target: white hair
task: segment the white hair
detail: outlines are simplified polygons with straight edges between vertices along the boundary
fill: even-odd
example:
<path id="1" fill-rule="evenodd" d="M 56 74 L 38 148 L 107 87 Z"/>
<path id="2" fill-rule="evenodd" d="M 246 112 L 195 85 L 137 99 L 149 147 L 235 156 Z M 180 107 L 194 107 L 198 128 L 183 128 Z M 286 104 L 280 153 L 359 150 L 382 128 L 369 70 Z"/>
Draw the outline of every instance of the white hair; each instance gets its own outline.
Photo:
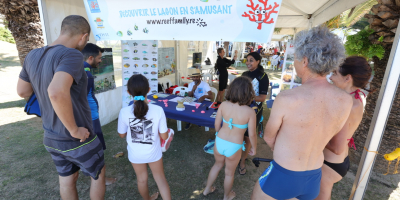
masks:
<path id="1" fill-rule="evenodd" d="M 324 26 L 319 26 L 313 28 L 309 30 L 304 30 L 296 34 L 295 45 L 295 59 L 300 60 L 306 57 L 308 60 L 308 67 L 310 70 L 312 72 L 323 76 L 338 68 L 344 61 L 346 56 L 345 53 L 345 49 L 342 42 L 338 37 L 338 36 L 330 32 L 329 29 Z"/>

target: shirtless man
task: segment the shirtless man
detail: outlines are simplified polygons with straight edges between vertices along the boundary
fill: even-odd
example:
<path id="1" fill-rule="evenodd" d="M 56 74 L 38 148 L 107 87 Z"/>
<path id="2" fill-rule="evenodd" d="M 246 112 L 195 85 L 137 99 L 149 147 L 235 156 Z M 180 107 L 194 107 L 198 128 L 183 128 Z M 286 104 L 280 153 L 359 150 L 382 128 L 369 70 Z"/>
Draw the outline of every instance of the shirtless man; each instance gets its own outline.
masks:
<path id="1" fill-rule="evenodd" d="M 325 27 L 316 27 L 296 34 L 295 47 L 295 57 L 294 64 L 297 74 L 302 80 L 302 85 L 294 89 L 283 91 L 275 99 L 271 114 L 266 126 L 264 139 L 273 151 L 274 160 L 261 176 L 257 182 L 253 191 L 252 199 L 289 199 L 294 198 L 301 199 L 315 199 L 319 193 L 321 177 L 321 169 L 324 159 L 323 150 L 332 137 L 341 130 L 350 113 L 353 102 L 350 95 L 326 81 L 325 75 L 338 67 L 343 61 L 345 57 L 345 50 L 340 40 Z"/>

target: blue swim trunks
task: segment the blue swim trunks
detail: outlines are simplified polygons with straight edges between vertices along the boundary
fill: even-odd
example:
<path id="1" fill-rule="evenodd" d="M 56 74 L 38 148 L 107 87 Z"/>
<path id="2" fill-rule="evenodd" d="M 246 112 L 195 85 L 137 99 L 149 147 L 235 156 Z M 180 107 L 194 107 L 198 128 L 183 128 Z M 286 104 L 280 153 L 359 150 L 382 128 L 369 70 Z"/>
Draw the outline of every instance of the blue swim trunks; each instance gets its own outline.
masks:
<path id="1" fill-rule="evenodd" d="M 274 161 L 272 161 L 269 166 L 264 172 L 259 179 L 259 183 L 261 188 L 264 193 L 276 199 L 281 200 L 285 199 L 296 198 L 300 200 L 310 200 L 314 199 L 319 195 L 321 178 L 321 168 L 315 170 L 305 171 L 291 171 L 284 168 L 279 165 Z"/>

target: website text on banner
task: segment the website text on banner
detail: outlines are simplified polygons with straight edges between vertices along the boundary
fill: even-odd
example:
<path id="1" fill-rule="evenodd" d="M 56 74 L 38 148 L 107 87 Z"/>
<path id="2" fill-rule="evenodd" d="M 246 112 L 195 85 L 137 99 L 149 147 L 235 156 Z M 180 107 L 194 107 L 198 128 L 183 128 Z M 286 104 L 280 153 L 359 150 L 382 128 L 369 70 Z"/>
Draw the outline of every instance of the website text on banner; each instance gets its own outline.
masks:
<path id="1" fill-rule="evenodd" d="M 154 0 L 84 0 L 85 6 L 93 32 L 95 36 L 96 40 L 152 40 L 156 39 L 161 40 L 188 40 L 217 41 L 221 40 L 228 41 L 255 42 L 261 42 L 266 43 L 270 41 L 276 23 L 282 0 L 233 0 L 229 1 L 209 0 L 194 0 L 176 1 Z"/>

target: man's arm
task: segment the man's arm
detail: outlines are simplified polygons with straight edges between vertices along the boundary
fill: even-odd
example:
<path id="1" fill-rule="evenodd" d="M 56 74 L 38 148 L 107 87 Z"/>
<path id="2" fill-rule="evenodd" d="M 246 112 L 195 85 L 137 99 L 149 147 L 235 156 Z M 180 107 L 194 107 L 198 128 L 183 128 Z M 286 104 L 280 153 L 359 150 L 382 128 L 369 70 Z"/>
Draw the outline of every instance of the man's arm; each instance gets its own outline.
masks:
<path id="1" fill-rule="evenodd" d="M 198 103 L 199 101 L 200 103 L 206 99 L 207 98 L 208 99 L 212 99 L 213 95 L 211 91 L 208 91 L 206 95 L 204 95 L 198 99 Z"/>
<path id="2" fill-rule="evenodd" d="M 282 93 L 276 97 L 272 108 L 271 113 L 265 128 L 264 132 L 265 130 L 264 139 L 268 145 L 273 151 L 277 135 L 280 128 L 282 124 L 284 115 L 284 110 L 285 104 L 282 99 Z"/>
<path id="3" fill-rule="evenodd" d="M 267 95 L 260 94 L 260 95 L 255 97 L 255 101 L 258 102 L 265 102 Z"/>
<path id="4" fill-rule="evenodd" d="M 47 90 L 52 105 L 58 117 L 70 133 L 72 137 L 80 139 L 81 142 L 85 141 L 89 136 L 89 131 L 85 128 L 77 126 L 73 113 L 72 103 L 71 98 L 70 91 L 73 81 L 73 77 L 68 73 L 61 71 L 55 73 L 53 78 Z"/>
<path id="5" fill-rule="evenodd" d="M 33 87 L 32 89 L 31 83 L 25 81 L 20 78 L 18 79 L 17 88 L 17 92 L 19 96 L 26 99 L 26 100 L 31 96 L 33 92 Z"/>
<path id="6" fill-rule="evenodd" d="M 197 83 L 199 84 L 194 84 L 194 82 L 192 88 L 190 85 L 188 89 L 190 90 L 188 93 L 189 97 L 193 97 L 196 90 L 198 86 L 201 82 Z"/>

